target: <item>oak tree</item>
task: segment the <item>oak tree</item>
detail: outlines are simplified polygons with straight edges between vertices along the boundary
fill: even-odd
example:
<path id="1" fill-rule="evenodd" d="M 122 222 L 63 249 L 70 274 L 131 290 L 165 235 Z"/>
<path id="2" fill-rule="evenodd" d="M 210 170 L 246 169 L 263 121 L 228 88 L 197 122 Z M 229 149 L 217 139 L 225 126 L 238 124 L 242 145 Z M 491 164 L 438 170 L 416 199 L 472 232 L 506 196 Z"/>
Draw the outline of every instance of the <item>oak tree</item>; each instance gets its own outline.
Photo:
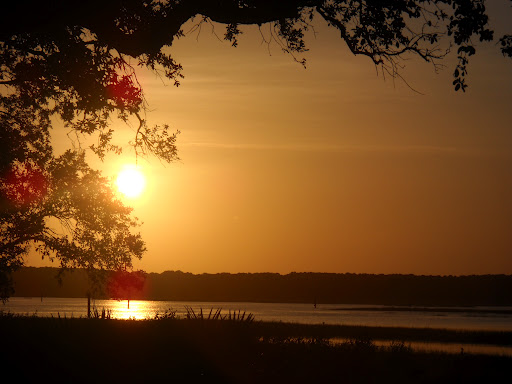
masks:
<path id="1" fill-rule="evenodd" d="M 236 48 L 245 24 L 268 30 L 271 40 L 303 66 L 307 63 L 299 56 L 307 50 L 305 36 L 319 18 L 334 28 L 353 54 L 365 56 L 390 76 L 401 77 L 402 60 L 413 56 L 438 66 L 451 49 L 457 53 L 458 62 L 453 71 L 455 91 L 466 91 L 469 59 L 476 53 L 475 41 L 498 40 L 504 56 L 512 57 L 512 35 L 494 36 L 483 0 L 120 0 L 76 2 L 67 0 L 6 2 L 0 14 L 0 286 L 5 287 L 0 296 L 6 297 L 10 294 L 9 273 L 22 264 L 30 245 L 34 244 L 43 256 L 57 258 L 64 267 L 81 267 L 91 269 L 116 269 L 129 267 L 133 257 L 142 257 L 145 247 L 140 235 L 132 232 L 137 223 L 130 210 L 117 199 L 106 179 L 87 165 L 85 153 L 86 149 L 103 159 L 108 151 L 119 153 L 122 149 L 112 141 L 112 118 L 136 121 L 137 128 L 131 144 L 137 156 L 152 154 L 167 162 L 177 160 L 176 135 L 168 126 L 148 124 L 143 90 L 137 80 L 136 67 L 143 67 L 160 72 L 178 87 L 183 67 L 171 57 L 173 40 L 184 37 L 184 23 L 218 23 L 225 26 L 224 39 Z M 51 144 L 51 137 L 57 123 L 77 138 L 63 155 L 56 154 Z M 96 143 L 86 148 L 80 144 L 91 135 Z"/>

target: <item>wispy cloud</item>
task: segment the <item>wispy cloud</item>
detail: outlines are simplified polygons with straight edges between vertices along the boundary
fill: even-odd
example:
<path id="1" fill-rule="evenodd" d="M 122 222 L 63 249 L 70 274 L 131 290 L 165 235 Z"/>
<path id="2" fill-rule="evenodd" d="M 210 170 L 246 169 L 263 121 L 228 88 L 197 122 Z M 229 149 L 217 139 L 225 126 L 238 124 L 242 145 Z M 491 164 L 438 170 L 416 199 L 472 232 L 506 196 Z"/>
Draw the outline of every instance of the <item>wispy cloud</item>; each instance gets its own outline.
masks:
<path id="1" fill-rule="evenodd" d="M 360 153 L 444 153 L 448 154 L 463 153 L 469 153 L 470 150 L 447 146 L 415 145 L 348 145 L 317 143 L 301 143 L 279 144 L 230 143 L 199 142 L 190 142 L 186 143 L 181 143 L 180 146 L 187 147 L 197 147 L 222 149 L 247 150 L 293 151 L 318 152 Z"/>

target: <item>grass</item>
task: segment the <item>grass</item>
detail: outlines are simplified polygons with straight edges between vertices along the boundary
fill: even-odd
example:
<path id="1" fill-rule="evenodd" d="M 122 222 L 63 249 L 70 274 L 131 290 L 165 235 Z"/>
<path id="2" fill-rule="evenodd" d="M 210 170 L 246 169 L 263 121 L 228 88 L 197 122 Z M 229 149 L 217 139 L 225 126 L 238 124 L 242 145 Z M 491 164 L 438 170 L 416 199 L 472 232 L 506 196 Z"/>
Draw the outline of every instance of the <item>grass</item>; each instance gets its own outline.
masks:
<path id="1" fill-rule="evenodd" d="M 252 323 L 254 320 L 254 315 L 249 313 L 238 311 L 233 311 L 229 310 L 227 314 L 222 315 L 222 309 L 210 309 L 207 317 L 202 308 L 197 313 L 192 307 L 185 306 L 186 314 L 185 318 L 188 320 L 209 320 L 213 321 L 220 320 L 225 320 L 235 322 L 248 323 Z"/>
<path id="2" fill-rule="evenodd" d="M 44 318 L 6 314 L 0 317 L 1 342 L 0 359 L 5 375 L 12 373 L 18 382 L 53 381 L 78 383 L 93 382 L 127 383 L 140 382 L 277 383 L 478 383 L 512 382 L 512 358 L 500 356 L 465 355 L 413 352 L 403 340 L 405 330 L 401 328 L 309 326 L 296 324 L 254 322 L 253 317 L 242 313 L 223 315 L 216 311 L 190 311 L 188 317 L 180 319 L 171 310 L 153 319 L 139 321 L 109 319 L 107 315 L 94 318 Z M 385 347 L 376 345 L 373 340 L 384 333 L 396 335 L 388 339 L 396 341 Z M 341 332 L 348 340 L 335 346 L 328 342 L 328 337 L 340 336 Z M 440 332 L 427 336 L 460 337 L 468 333 Z M 409 330 L 410 334 L 426 335 L 424 330 Z"/>
<path id="3" fill-rule="evenodd" d="M 501 314 L 508 315 L 512 314 L 512 309 L 496 309 L 465 307 L 467 308 L 437 307 L 427 307 L 405 306 L 384 306 L 382 307 L 339 307 L 329 308 L 333 311 L 359 311 L 382 312 L 417 312 L 458 313 L 466 313 L 489 314 Z"/>
<path id="4" fill-rule="evenodd" d="M 426 342 L 463 343 L 474 344 L 491 344 L 501 346 L 512 346 L 512 332 L 498 331 L 460 330 L 449 329 L 427 328 L 391 327 L 336 325 L 323 324 L 321 325 L 296 324 L 277 322 L 269 322 L 263 324 L 259 331 L 264 335 L 278 335 L 282 337 L 297 337 L 299 336 L 313 338 L 363 339 L 368 338 L 378 340 L 392 340 Z"/>

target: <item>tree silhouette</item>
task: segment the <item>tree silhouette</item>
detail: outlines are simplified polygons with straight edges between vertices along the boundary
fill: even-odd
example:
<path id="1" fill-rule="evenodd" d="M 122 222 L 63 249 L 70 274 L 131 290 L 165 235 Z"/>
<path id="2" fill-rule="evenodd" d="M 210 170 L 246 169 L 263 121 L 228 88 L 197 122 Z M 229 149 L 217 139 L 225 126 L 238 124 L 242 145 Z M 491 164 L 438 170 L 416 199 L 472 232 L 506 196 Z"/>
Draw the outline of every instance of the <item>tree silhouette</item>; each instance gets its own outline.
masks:
<path id="1" fill-rule="evenodd" d="M 114 269 L 130 265 L 131 257 L 140 257 L 145 249 L 140 236 L 129 232 L 138 223 L 130 217 L 130 209 L 123 206 L 111 191 L 108 182 L 86 164 L 82 139 L 93 136 L 97 142 L 87 148 L 103 159 L 108 151 L 119 153 L 122 148 L 112 142 L 111 117 L 125 121 L 132 117 L 138 124 L 132 146 L 137 156 L 152 154 L 167 162 L 177 159 L 176 134 L 166 125 L 149 126 L 146 120 L 144 94 L 136 76 L 136 66 L 162 71 L 177 87 L 182 76 L 182 66 L 173 59 L 169 49 L 163 49 L 184 35 L 182 26 L 191 19 L 199 26 L 204 23 L 218 22 L 226 26 L 224 38 L 234 46 L 238 45 L 243 25 L 255 25 L 269 30 L 271 39 L 303 66 L 307 63 L 299 55 L 306 51 L 305 35 L 320 17 L 337 31 L 352 53 L 365 56 L 386 73 L 399 79 L 403 59 L 413 56 L 438 66 L 450 47 L 456 47 L 458 62 L 453 73 L 455 90 L 465 91 L 469 59 L 476 51 L 473 40 L 492 41 L 495 34 L 489 25 L 484 0 L 120 0 L 76 2 L 67 0 L 11 2 L 3 4 L 0 16 L 0 280 L 5 288 L 11 270 L 21 265 L 30 244 L 35 243 L 44 256 L 58 258 L 63 266 Z M 60 156 L 55 155 L 50 140 L 56 120 L 76 136 L 70 150 Z M 512 57 L 512 34 L 499 37 L 503 55 Z M 60 222 L 65 231 L 57 234 L 51 225 L 51 220 Z M 8 296 L 10 289 L 4 288 L 2 297 Z"/>
<path id="2" fill-rule="evenodd" d="M 142 292 L 146 278 L 146 274 L 142 271 L 134 271 L 132 272 L 121 269 L 116 271 L 109 276 L 107 284 L 107 291 L 110 298 L 121 300 L 127 300 L 128 309 L 130 300 L 137 296 L 140 296 Z"/>

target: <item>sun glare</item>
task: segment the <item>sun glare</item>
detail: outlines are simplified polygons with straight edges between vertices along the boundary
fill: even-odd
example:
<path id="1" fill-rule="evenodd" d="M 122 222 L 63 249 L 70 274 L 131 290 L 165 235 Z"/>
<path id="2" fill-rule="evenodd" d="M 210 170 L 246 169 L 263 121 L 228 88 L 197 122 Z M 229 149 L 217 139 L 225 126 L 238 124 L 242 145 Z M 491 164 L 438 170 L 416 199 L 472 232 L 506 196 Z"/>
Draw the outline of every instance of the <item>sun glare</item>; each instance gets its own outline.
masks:
<path id="1" fill-rule="evenodd" d="M 141 195 L 145 187 L 145 178 L 143 174 L 139 168 L 126 166 L 118 175 L 116 182 L 118 190 L 127 197 L 131 198 L 135 198 Z"/>

